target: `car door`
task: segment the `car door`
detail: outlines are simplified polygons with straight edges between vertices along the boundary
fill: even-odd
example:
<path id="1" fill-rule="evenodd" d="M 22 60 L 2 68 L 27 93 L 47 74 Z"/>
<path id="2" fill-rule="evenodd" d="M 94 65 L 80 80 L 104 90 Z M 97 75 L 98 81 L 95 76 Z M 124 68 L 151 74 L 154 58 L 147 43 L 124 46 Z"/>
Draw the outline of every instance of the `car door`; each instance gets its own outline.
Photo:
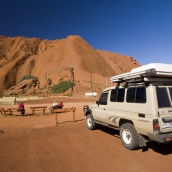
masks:
<path id="1" fill-rule="evenodd" d="M 94 119 L 98 121 L 106 123 L 107 122 L 106 115 L 107 102 L 108 96 L 108 92 L 104 92 L 106 93 L 102 93 L 100 97 L 99 101 L 96 102 L 97 105 L 96 106 L 93 113 L 94 113 Z"/>

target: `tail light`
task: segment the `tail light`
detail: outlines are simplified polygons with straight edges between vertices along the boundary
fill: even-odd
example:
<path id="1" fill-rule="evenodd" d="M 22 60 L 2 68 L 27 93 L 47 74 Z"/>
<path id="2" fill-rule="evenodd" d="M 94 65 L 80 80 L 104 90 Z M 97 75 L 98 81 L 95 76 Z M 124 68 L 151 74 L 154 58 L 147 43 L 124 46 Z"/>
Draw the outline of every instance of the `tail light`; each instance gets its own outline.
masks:
<path id="1" fill-rule="evenodd" d="M 153 130 L 155 134 L 159 134 L 160 132 L 159 122 L 158 119 L 153 119 Z"/>

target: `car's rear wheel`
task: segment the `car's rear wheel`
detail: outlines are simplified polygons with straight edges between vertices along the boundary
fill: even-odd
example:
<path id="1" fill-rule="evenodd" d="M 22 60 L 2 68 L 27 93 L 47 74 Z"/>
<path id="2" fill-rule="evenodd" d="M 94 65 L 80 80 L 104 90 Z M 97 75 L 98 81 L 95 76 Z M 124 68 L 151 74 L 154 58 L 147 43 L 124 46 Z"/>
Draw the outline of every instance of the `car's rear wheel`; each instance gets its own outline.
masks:
<path id="1" fill-rule="evenodd" d="M 126 148 L 131 150 L 135 149 L 139 147 L 139 135 L 134 126 L 135 125 L 133 125 L 129 123 L 127 123 L 123 124 L 120 128 L 120 135 L 121 141 L 124 147 L 126 147 Z"/>
<path id="2" fill-rule="evenodd" d="M 93 130 L 97 127 L 96 126 L 94 122 L 93 118 L 91 114 L 88 114 L 86 117 L 86 124 L 88 129 Z"/>

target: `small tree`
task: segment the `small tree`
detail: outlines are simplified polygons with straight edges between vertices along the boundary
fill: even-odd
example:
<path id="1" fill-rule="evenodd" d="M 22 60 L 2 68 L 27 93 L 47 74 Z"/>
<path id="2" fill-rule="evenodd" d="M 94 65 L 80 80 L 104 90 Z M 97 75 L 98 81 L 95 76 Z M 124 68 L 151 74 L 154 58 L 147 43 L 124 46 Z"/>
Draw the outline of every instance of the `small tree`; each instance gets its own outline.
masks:
<path id="1" fill-rule="evenodd" d="M 53 93 L 63 93 L 69 89 L 75 86 L 75 83 L 73 82 L 67 81 L 63 81 L 61 82 L 57 85 L 54 85 L 54 86 L 51 91 Z"/>
<path id="2" fill-rule="evenodd" d="M 29 74 L 24 76 L 20 79 L 19 83 L 20 82 L 22 82 L 22 81 L 34 78 L 35 77 Z"/>

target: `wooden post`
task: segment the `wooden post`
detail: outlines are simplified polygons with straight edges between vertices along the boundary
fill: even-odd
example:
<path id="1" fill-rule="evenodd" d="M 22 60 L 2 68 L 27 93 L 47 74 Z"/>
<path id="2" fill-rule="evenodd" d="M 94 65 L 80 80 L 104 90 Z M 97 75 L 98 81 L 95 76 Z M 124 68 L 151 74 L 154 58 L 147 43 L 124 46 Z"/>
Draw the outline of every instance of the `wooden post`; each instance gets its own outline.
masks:
<path id="1" fill-rule="evenodd" d="M 73 122 L 75 122 L 75 110 L 76 109 L 72 108 L 73 114 Z"/>
<path id="2" fill-rule="evenodd" d="M 58 120 L 57 113 L 55 113 L 55 121 L 56 127 L 58 124 Z"/>
<path id="3" fill-rule="evenodd" d="M 2 110 L 6 116 L 7 114 L 6 115 L 7 109 L 6 111 L 3 107 Z"/>
<path id="4" fill-rule="evenodd" d="M 1 114 L 3 115 L 1 108 L 0 110 Z"/>
<path id="5" fill-rule="evenodd" d="M 67 112 L 71 112 L 72 110 L 73 116 L 73 122 L 75 122 L 75 114 L 76 108 L 73 107 L 71 108 L 58 109 L 54 109 L 56 110 L 52 113 L 55 113 L 55 124 L 58 125 L 58 116 L 57 116 L 59 112 L 63 113 Z"/>
<path id="6" fill-rule="evenodd" d="M 13 110 L 9 109 L 9 112 L 12 117 L 12 111 Z"/>

